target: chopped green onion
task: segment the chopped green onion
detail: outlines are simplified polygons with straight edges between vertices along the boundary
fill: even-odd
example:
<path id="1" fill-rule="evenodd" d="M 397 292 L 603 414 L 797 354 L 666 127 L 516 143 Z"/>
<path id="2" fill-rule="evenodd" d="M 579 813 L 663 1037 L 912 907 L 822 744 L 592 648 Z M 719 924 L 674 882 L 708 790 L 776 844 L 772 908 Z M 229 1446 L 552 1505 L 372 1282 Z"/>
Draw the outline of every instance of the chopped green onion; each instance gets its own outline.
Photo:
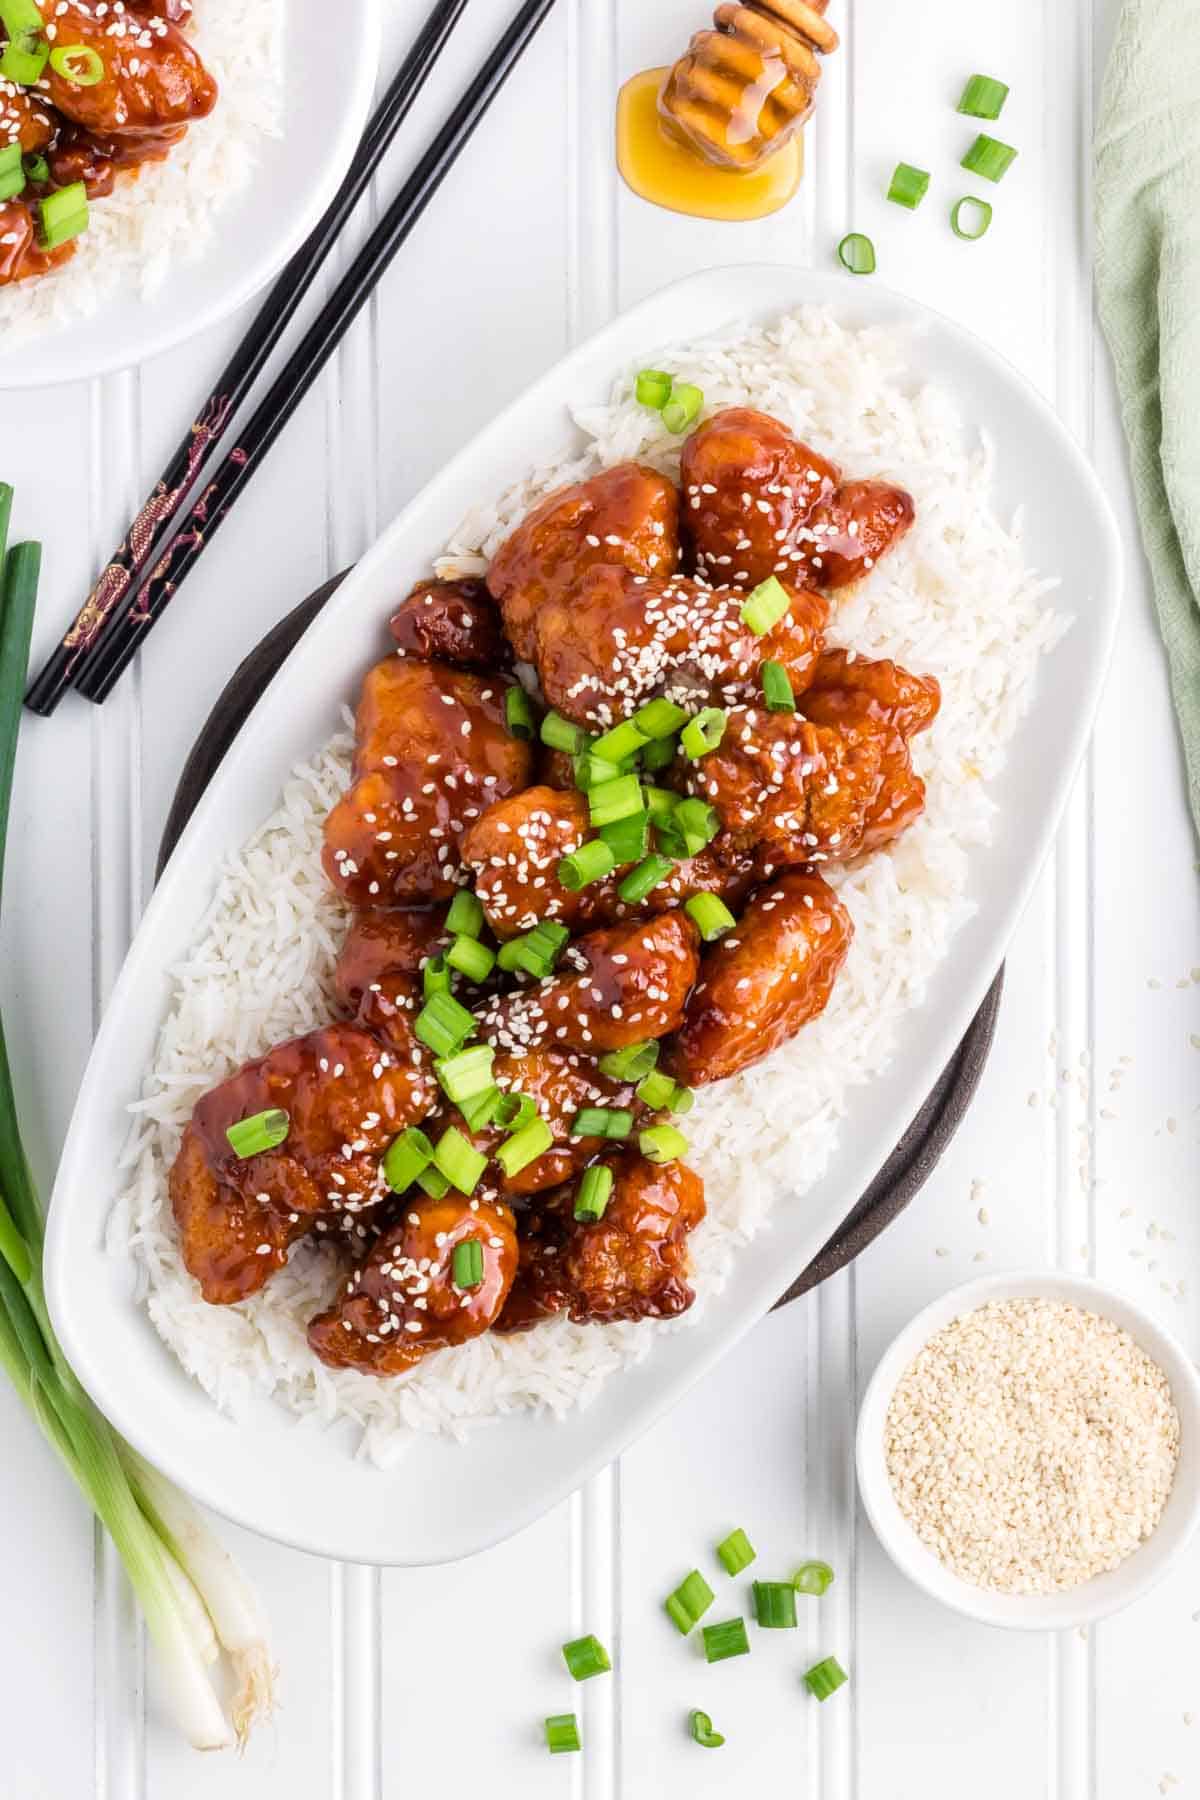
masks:
<path id="1" fill-rule="evenodd" d="M 589 1635 L 562 1645 L 562 1653 L 569 1672 L 576 1681 L 583 1681 L 598 1674 L 610 1672 L 611 1662 L 605 1649 L 595 1636 Z"/>
<path id="2" fill-rule="evenodd" d="M 977 241 L 985 235 L 992 221 L 993 209 L 991 204 L 974 196 L 964 196 L 957 201 L 951 212 L 951 226 L 956 236 L 965 241 Z M 968 209 L 964 221 L 964 209 Z"/>
<path id="3" fill-rule="evenodd" d="M 527 741 L 532 740 L 537 729 L 537 721 L 529 695 L 519 683 L 508 688 L 505 698 L 505 721 L 507 730 L 512 737 Z"/>
<path id="4" fill-rule="evenodd" d="M 709 893 L 700 893 L 689 898 L 685 903 L 684 910 L 696 925 L 704 942 L 716 941 L 736 925 L 736 918 L 717 895 Z"/>
<path id="5" fill-rule="evenodd" d="M 576 754 L 588 746 L 589 734 L 581 727 L 571 722 L 555 711 L 550 711 L 542 719 L 540 729 L 541 742 L 548 747 Z"/>
<path id="6" fill-rule="evenodd" d="M 504 1097 L 497 1086 L 490 1085 L 479 1093 L 457 1103 L 460 1112 L 469 1129 L 473 1132 L 479 1131 L 498 1117 L 501 1102 Z"/>
<path id="7" fill-rule="evenodd" d="M 227 1129 L 226 1136 L 236 1158 L 244 1160 L 276 1147 L 286 1139 L 290 1126 L 289 1113 L 280 1109 L 269 1109 L 236 1122 Z"/>
<path id="8" fill-rule="evenodd" d="M 633 1115 L 628 1109 L 607 1107 L 585 1107 L 575 1114 L 570 1129 L 571 1136 L 582 1137 L 592 1136 L 617 1139 L 628 1136 L 633 1126 Z"/>
<path id="9" fill-rule="evenodd" d="M 497 1148 L 495 1155 L 510 1180 L 554 1145 L 554 1135 L 552 1129 L 539 1115 L 524 1125 Z"/>
<path id="10" fill-rule="evenodd" d="M 501 968 L 508 971 L 523 969 L 539 978 L 543 978 L 551 972 L 569 939 L 569 929 L 557 921 L 543 920 L 531 930 L 501 946 L 498 959 Z"/>
<path id="11" fill-rule="evenodd" d="M 848 1681 L 848 1676 L 834 1657 L 830 1656 L 825 1658 L 807 1671 L 803 1677 L 806 1688 L 820 1701 L 824 1701 Z"/>
<path id="12" fill-rule="evenodd" d="M 686 756 L 696 761 L 720 745 L 726 727 L 727 715 L 724 709 L 709 706 L 693 716 L 680 734 L 681 747 Z M 744 619 L 749 604 L 741 610 Z"/>
<path id="13" fill-rule="evenodd" d="M 678 1159 L 686 1153 L 689 1147 L 689 1140 L 673 1126 L 661 1123 L 639 1132 L 638 1142 L 641 1153 L 649 1161 L 656 1164 L 665 1164 Z"/>
<path id="14" fill-rule="evenodd" d="M 901 161 L 893 172 L 886 199 L 914 211 L 924 198 L 930 185 L 930 173 Z"/>
<path id="15" fill-rule="evenodd" d="M 791 1582 L 772 1582 L 754 1581 L 753 1586 L 753 1596 L 756 1620 L 760 1628 L 777 1629 L 791 1629 L 797 1627 L 796 1602 L 796 1591 Z"/>
<path id="16" fill-rule="evenodd" d="M 35 0 L 0 0 L 0 22 L 9 36 L 14 36 L 24 31 L 36 31 L 41 29 L 43 23 L 42 14 Z"/>
<path id="17" fill-rule="evenodd" d="M 409 1127 L 391 1142 L 382 1160 L 381 1166 L 384 1177 L 391 1191 L 401 1193 L 408 1189 L 433 1160 L 433 1145 L 425 1134 L 415 1127 Z"/>
<path id="18" fill-rule="evenodd" d="M 711 1717 L 707 1713 L 695 1708 L 689 1715 L 689 1727 L 691 1736 L 696 1743 L 707 1748 L 721 1747 L 725 1742 L 724 1736 L 713 1729 Z"/>
<path id="19" fill-rule="evenodd" d="M 685 1115 L 693 1109 L 695 1102 L 695 1095 L 693 1090 L 678 1083 L 668 1110 L 680 1115 Z"/>
<path id="20" fill-rule="evenodd" d="M 595 1165 L 585 1170 L 576 1193 L 574 1208 L 574 1217 L 579 1223 L 599 1220 L 603 1215 L 611 1195 L 614 1179 L 612 1170 L 604 1165 Z"/>
<path id="21" fill-rule="evenodd" d="M 677 435 L 685 431 L 698 415 L 703 405 L 704 397 L 702 390 L 693 384 L 674 382 L 669 399 L 662 409 L 663 423 L 670 432 Z"/>
<path id="22" fill-rule="evenodd" d="M 599 837 L 610 849 L 618 865 L 636 862 L 645 855 L 649 844 L 650 816 L 643 811 L 601 827 Z"/>
<path id="23" fill-rule="evenodd" d="M 678 746 L 676 737 L 672 735 L 668 737 L 652 739 L 647 745 L 642 758 L 643 767 L 648 773 L 667 766 L 674 760 Z"/>
<path id="24" fill-rule="evenodd" d="M 26 175 L 20 143 L 17 141 L 0 149 L 0 202 L 19 196 L 26 188 Z"/>
<path id="25" fill-rule="evenodd" d="M 959 114 L 994 121 L 999 117 L 1010 91 L 1008 85 L 998 80 L 983 75 L 975 74 L 968 79 L 957 107 Z"/>
<path id="26" fill-rule="evenodd" d="M 592 788 L 588 792 L 589 813 L 592 825 L 598 827 L 644 811 L 645 805 L 639 780 L 635 774 L 627 774 Z"/>
<path id="27" fill-rule="evenodd" d="M 876 267 L 875 249 L 871 239 L 863 233 L 851 232 L 840 241 L 837 248 L 837 256 L 843 267 L 852 275 L 867 275 L 873 273 Z"/>
<path id="28" fill-rule="evenodd" d="M 717 836 L 720 828 L 720 818 L 714 807 L 695 797 L 690 797 L 679 802 L 671 817 L 671 829 L 681 834 L 688 856 L 694 856 Z"/>
<path id="29" fill-rule="evenodd" d="M 486 980 L 492 971 L 496 960 L 496 953 L 473 936 L 459 935 L 454 940 L 446 956 L 447 965 L 463 974 L 473 983 L 480 983 Z"/>
<path id="30" fill-rule="evenodd" d="M 674 864 L 671 858 L 654 853 L 645 858 L 620 881 L 617 890 L 620 899 L 627 904 L 636 905 L 644 899 L 671 874 Z"/>
<path id="31" fill-rule="evenodd" d="M 665 1609 L 682 1635 L 687 1635 L 713 1603 L 715 1598 L 714 1592 L 698 1570 L 693 1570 L 665 1601 Z"/>
<path id="32" fill-rule="evenodd" d="M 448 1193 L 451 1185 L 444 1175 L 432 1162 L 416 1178 L 418 1186 L 432 1199 L 441 1199 Z"/>
<path id="33" fill-rule="evenodd" d="M 503 1128 L 512 1132 L 519 1129 L 535 1116 L 537 1109 L 536 1104 L 532 1097 L 523 1093 L 513 1092 L 502 1095 L 495 1114 L 495 1122 Z"/>
<path id="34" fill-rule="evenodd" d="M 464 1135 L 454 1126 L 448 1126 L 434 1148 L 434 1162 L 437 1169 L 456 1190 L 465 1195 L 471 1195 L 487 1165 L 487 1157 L 475 1149 Z"/>
<path id="35" fill-rule="evenodd" d="M 39 184 L 49 182 L 51 175 L 50 167 L 46 158 L 38 153 L 27 153 L 22 159 L 24 171 L 29 181 Z"/>
<path id="36" fill-rule="evenodd" d="M 636 1094 L 652 1110 L 665 1110 L 675 1091 L 676 1084 L 672 1077 L 656 1069 L 644 1077 L 636 1086 Z"/>
<path id="37" fill-rule="evenodd" d="M 962 159 L 961 166 L 989 181 L 999 182 L 1018 155 L 1015 148 L 985 134 L 980 134 Z"/>
<path id="38" fill-rule="evenodd" d="M 786 669 L 779 662 L 768 660 L 763 663 L 761 670 L 762 688 L 767 709 L 773 711 L 795 711 L 795 698 Z"/>
<path id="39" fill-rule="evenodd" d="M 645 704 L 634 713 L 632 722 L 645 739 L 658 740 L 671 737 L 687 719 L 686 709 L 660 696 Z"/>
<path id="40" fill-rule="evenodd" d="M 581 1739 L 576 1715 L 572 1713 L 547 1717 L 544 1722 L 546 1742 L 551 1754 L 557 1754 L 580 1751 L 582 1747 Z"/>
<path id="41" fill-rule="evenodd" d="M 626 772 L 618 765 L 596 756 L 591 749 L 586 749 L 574 758 L 574 778 L 576 787 L 585 792 L 612 780 Z"/>
<path id="42" fill-rule="evenodd" d="M 428 1000 L 436 994 L 450 992 L 452 979 L 446 954 L 443 952 L 429 959 L 424 965 L 422 971 L 422 982 L 424 998 Z"/>
<path id="43" fill-rule="evenodd" d="M 42 250 L 51 250 L 81 234 L 87 228 L 89 217 L 85 184 L 80 181 L 52 192 L 38 203 L 39 228 L 38 241 Z"/>
<path id="44" fill-rule="evenodd" d="M 475 1033 L 475 1021 L 471 1013 L 448 992 L 437 992 L 429 998 L 414 1022 L 415 1035 L 439 1056 L 449 1056 L 459 1049 L 464 1041 Z"/>
<path id="45" fill-rule="evenodd" d="M 483 1092 L 492 1085 L 492 1065 L 495 1053 L 490 1046 L 476 1045 L 447 1057 L 435 1059 L 434 1068 L 440 1085 L 450 1100 L 458 1104 Z"/>
<path id="46" fill-rule="evenodd" d="M 461 1291 L 469 1291 L 482 1285 L 484 1273 L 483 1246 L 477 1238 L 469 1238 L 456 1244 L 453 1251 L 451 1279 L 454 1287 Z"/>
<path id="47" fill-rule="evenodd" d="M 745 1622 L 740 1616 L 714 1625 L 703 1627 L 702 1631 L 706 1660 L 710 1663 L 749 1653 L 750 1647 Z"/>
<path id="48" fill-rule="evenodd" d="M 636 1081 L 657 1065 L 661 1046 L 657 1040 L 648 1040 L 605 1054 L 599 1058 L 598 1065 L 600 1072 L 618 1081 Z"/>
<path id="49" fill-rule="evenodd" d="M 445 922 L 445 930 L 453 936 L 460 935 L 477 938 L 482 930 L 484 919 L 483 907 L 476 895 L 468 890 L 462 889 L 456 893 L 448 911 Z"/>
<path id="50" fill-rule="evenodd" d="M 644 369 L 637 374 L 635 388 L 635 396 L 638 403 L 660 412 L 670 397 L 672 386 L 672 377 L 666 372 L 650 369 Z"/>
<path id="51" fill-rule="evenodd" d="M 776 576 L 772 575 L 753 589 L 741 609 L 740 619 L 755 636 L 764 636 L 787 614 L 790 603 L 788 592 Z"/>
<path id="52" fill-rule="evenodd" d="M 647 784 L 643 790 L 645 801 L 651 822 L 656 824 L 661 820 L 670 816 L 680 803 L 680 796 L 671 790 Z"/>
<path id="53" fill-rule="evenodd" d="M 571 892 L 576 892 L 608 876 L 616 866 L 616 858 L 608 844 L 598 838 L 583 844 L 575 851 L 560 860 L 557 866 L 557 878 L 561 886 Z"/>
<path id="54" fill-rule="evenodd" d="M 809 1561 L 800 1566 L 793 1575 L 792 1584 L 796 1591 L 808 1596 L 822 1597 L 835 1578 L 833 1568 L 823 1561 Z"/>
<path id="55" fill-rule="evenodd" d="M 756 1558 L 756 1552 L 742 1528 L 737 1528 L 718 1544 L 715 1552 L 729 1576 L 735 1576 L 751 1565 Z"/>
<path id="56" fill-rule="evenodd" d="M 77 87 L 87 88 L 99 84 L 105 77 L 105 64 L 98 52 L 92 47 L 81 44 L 54 47 L 51 51 L 49 58 L 51 68 L 65 80 Z"/>
<path id="57" fill-rule="evenodd" d="M 637 755 L 644 749 L 649 735 L 644 733 L 634 719 L 627 719 L 595 739 L 591 747 L 591 752 L 606 762 L 620 764 L 628 758 Z"/>
<path id="58" fill-rule="evenodd" d="M 38 84 L 50 55 L 50 44 L 42 28 L 40 14 L 37 28 L 12 33 L 0 57 L 0 77 L 17 85 L 29 87 Z"/>

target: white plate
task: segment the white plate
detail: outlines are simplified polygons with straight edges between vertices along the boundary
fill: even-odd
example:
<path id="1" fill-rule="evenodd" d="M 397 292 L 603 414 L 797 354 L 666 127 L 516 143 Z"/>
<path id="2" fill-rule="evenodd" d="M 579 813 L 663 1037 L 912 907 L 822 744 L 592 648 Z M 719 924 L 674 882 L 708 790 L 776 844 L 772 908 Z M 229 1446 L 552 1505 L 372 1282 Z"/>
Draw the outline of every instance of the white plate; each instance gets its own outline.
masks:
<path id="1" fill-rule="evenodd" d="M 1049 408 L 1013 369 L 964 330 L 876 283 L 768 265 L 698 274 L 649 299 L 578 349 L 471 443 L 400 515 L 314 623 L 255 709 L 196 810 L 155 892 L 107 1010 L 77 1103 L 54 1192 L 47 1252 L 50 1306 L 67 1353 L 99 1405 L 138 1448 L 194 1495 L 243 1524 L 308 1550 L 376 1563 L 425 1564 L 471 1554 L 524 1526 L 615 1456 L 752 1326 L 828 1239 L 900 1137 L 959 1040 L 995 973 L 1050 842 L 1090 730 L 1112 644 L 1119 599 L 1121 552 L 1115 526 L 1094 473 Z M 667 344 L 700 336 L 738 317 L 766 317 L 808 301 L 831 302 L 849 323 L 914 326 L 913 366 L 958 393 L 968 422 L 985 422 L 997 449 L 996 503 L 1003 513 L 1025 503 L 1029 560 L 1064 576 L 1063 605 L 1078 621 L 1043 670 L 1034 708 L 993 791 L 1001 807 L 994 845 L 973 857 L 974 919 L 958 934 L 923 1007 L 907 1019 L 904 1042 L 886 1076 L 851 1094 L 840 1148 L 825 1178 L 738 1256 L 730 1284 L 693 1328 L 660 1338 L 643 1364 L 611 1378 L 591 1407 L 557 1424 L 520 1414 L 478 1433 L 467 1446 L 423 1441 L 389 1474 L 351 1460 L 352 1433 L 311 1431 L 264 1399 L 244 1424 L 231 1423 L 186 1376 L 130 1297 L 132 1269 L 104 1253 L 103 1236 L 126 1126 L 123 1105 L 138 1096 L 170 994 L 169 971 L 192 943 L 219 864 L 273 809 L 289 768 L 326 740 L 382 646 L 382 627 L 397 593 L 424 574 L 469 505 L 487 500 L 564 447 L 567 400 L 602 401 L 615 374 Z"/>
<path id="2" fill-rule="evenodd" d="M 281 138 L 263 140 L 253 180 L 218 216 L 212 240 L 195 261 L 179 261 L 150 299 L 123 286 L 92 318 L 74 320 L 21 341 L 8 355 L 0 354 L 0 389 L 35 388 L 97 376 L 144 362 L 223 319 L 271 282 L 313 229 L 340 185 L 360 140 L 371 105 L 379 58 L 380 24 L 379 0 L 344 0 L 336 9 L 337 79 L 330 80 L 330 10 L 323 0 L 284 0 L 284 112 Z M 195 129 L 220 129 L 220 106 Z"/>

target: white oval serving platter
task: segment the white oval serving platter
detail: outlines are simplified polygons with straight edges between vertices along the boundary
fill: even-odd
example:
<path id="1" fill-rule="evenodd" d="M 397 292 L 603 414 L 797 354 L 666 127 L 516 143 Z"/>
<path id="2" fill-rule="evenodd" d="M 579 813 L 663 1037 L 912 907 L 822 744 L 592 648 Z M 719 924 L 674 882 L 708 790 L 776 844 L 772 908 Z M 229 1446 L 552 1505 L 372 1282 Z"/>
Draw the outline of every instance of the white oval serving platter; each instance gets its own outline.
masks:
<path id="1" fill-rule="evenodd" d="M 963 1034 L 995 973 L 1047 852 L 1086 744 L 1111 650 L 1119 602 L 1122 548 L 1097 477 L 1049 407 L 1007 363 L 962 328 L 879 284 L 781 266 L 753 266 L 699 273 L 650 298 L 578 348 L 464 449 L 397 518 L 312 625 L 248 720 L 195 812 L 157 887 L 109 1004 L 75 1108 L 53 1196 L 47 1251 L 48 1300 L 66 1351 L 96 1401 L 134 1445 L 195 1496 L 241 1524 L 309 1551 L 377 1564 L 428 1564 L 472 1554 L 525 1526 L 619 1453 L 751 1328 L 830 1236 L 896 1143 Z M 912 327 L 912 368 L 957 392 L 968 430 L 984 424 L 996 447 L 995 502 L 1003 515 L 1024 506 L 1027 556 L 1035 567 L 1064 576 L 1059 602 L 1076 623 L 1044 665 L 1032 709 L 992 790 L 999 807 L 994 843 L 973 856 L 974 916 L 955 938 L 923 1006 L 908 1017 L 901 1049 L 883 1077 L 851 1094 L 839 1149 L 824 1179 L 739 1254 L 729 1284 L 692 1328 L 660 1336 L 644 1362 L 609 1379 L 591 1406 L 561 1422 L 514 1414 L 463 1444 L 422 1440 L 388 1473 L 353 1458 L 354 1433 L 310 1429 L 265 1399 L 238 1423 L 220 1413 L 164 1347 L 133 1295 L 133 1269 L 103 1246 L 127 1122 L 124 1105 L 138 1096 L 170 994 L 169 971 L 192 943 L 220 862 L 271 812 L 290 768 L 332 735 L 365 670 L 382 655 L 387 613 L 446 543 L 463 513 L 562 451 L 574 437 L 566 402 L 598 403 L 625 366 L 652 363 L 657 348 L 704 335 L 740 318 L 760 319 L 805 302 L 828 303 L 852 325 L 891 323 Z"/>

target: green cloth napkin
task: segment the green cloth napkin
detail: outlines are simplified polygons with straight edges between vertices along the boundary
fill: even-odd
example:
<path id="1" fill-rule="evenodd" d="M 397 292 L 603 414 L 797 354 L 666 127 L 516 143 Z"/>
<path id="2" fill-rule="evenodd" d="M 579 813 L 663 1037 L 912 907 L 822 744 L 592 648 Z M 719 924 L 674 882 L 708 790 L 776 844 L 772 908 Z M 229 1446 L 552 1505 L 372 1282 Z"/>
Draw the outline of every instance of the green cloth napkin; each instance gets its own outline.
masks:
<path id="1" fill-rule="evenodd" d="M 1114 363 L 1144 547 L 1148 559 L 1184 748 L 1193 818 L 1200 833 L 1200 0 L 1125 0 L 1104 85 L 1095 140 L 1096 281 L 1101 319 Z"/>

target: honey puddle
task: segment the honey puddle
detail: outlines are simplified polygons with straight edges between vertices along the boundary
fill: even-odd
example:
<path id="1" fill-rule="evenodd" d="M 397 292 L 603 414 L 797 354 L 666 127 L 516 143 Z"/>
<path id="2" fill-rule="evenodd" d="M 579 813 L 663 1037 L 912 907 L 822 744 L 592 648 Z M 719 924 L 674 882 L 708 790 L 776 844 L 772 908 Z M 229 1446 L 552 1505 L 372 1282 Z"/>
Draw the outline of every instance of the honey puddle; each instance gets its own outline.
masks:
<path id="1" fill-rule="evenodd" d="M 670 70 L 665 67 L 644 70 L 625 83 L 618 98 L 616 128 L 618 167 L 628 186 L 639 196 L 656 205 L 687 215 L 730 221 L 746 221 L 766 217 L 783 207 L 795 194 L 803 172 L 803 145 L 800 133 L 758 169 L 747 172 L 712 165 L 664 126 L 657 108 L 657 96 Z"/>

